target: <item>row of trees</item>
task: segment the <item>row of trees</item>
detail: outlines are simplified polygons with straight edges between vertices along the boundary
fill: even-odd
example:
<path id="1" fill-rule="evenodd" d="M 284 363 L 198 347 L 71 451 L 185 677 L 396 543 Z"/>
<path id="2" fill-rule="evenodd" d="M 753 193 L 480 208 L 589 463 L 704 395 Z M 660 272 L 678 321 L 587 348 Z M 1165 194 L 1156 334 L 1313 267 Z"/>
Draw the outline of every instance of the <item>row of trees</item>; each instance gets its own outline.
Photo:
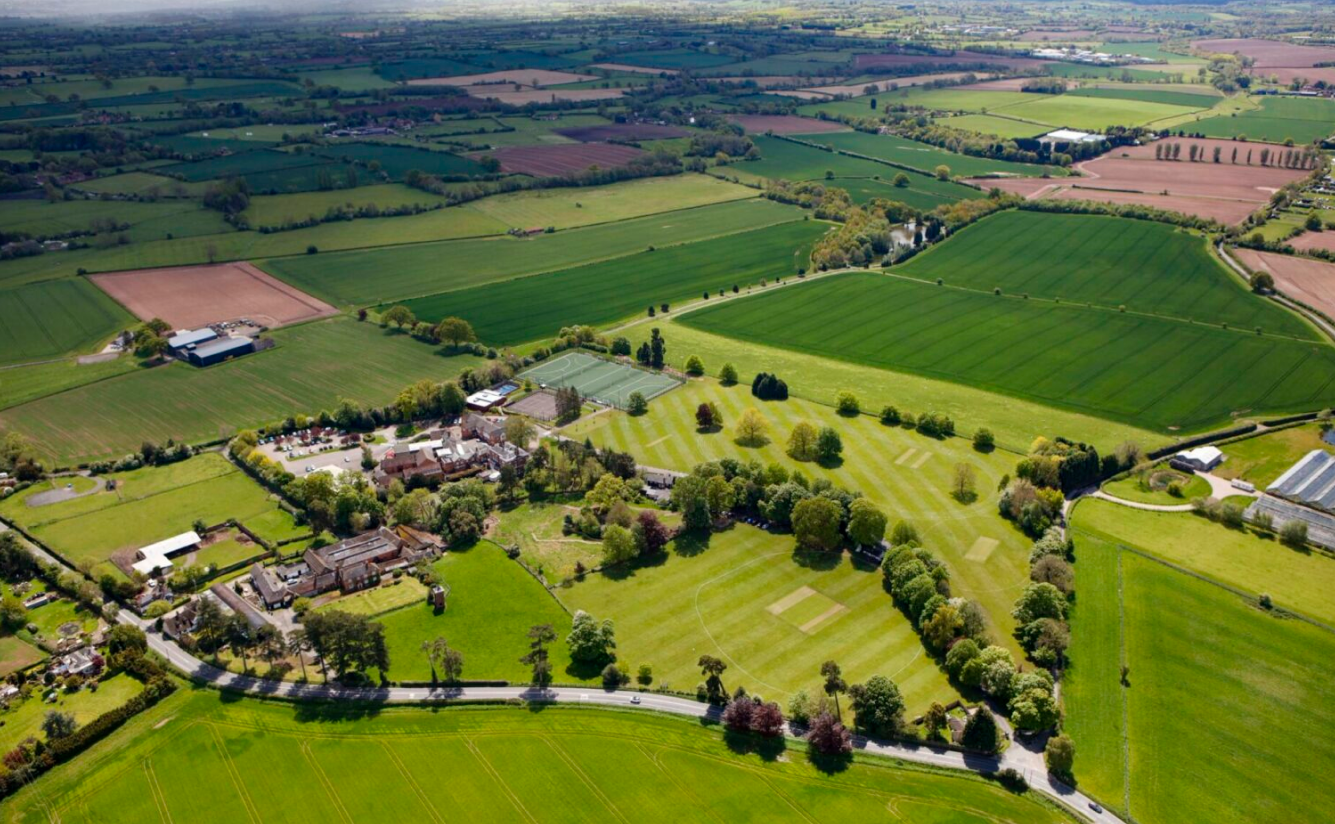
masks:
<path id="1" fill-rule="evenodd" d="M 1299 150 L 1285 149 L 1282 153 L 1277 149 L 1264 147 L 1259 150 L 1259 166 L 1273 166 L 1292 169 L 1314 169 L 1321 161 L 1322 155 L 1316 147 L 1308 145 Z M 1155 159 L 1177 161 L 1181 158 L 1182 144 L 1160 142 L 1155 144 Z M 1206 147 L 1194 143 L 1188 145 L 1188 162 L 1206 162 Z M 1210 153 L 1212 162 L 1217 164 L 1222 162 L 1222 147 L 1215 144 Z M 1230 164 L 1238 165 L 1239 146 L 1231 147 Z M 1248 166 L 1252 165 L 1254 149 L 1247 147 L 1244 163 Z"/>

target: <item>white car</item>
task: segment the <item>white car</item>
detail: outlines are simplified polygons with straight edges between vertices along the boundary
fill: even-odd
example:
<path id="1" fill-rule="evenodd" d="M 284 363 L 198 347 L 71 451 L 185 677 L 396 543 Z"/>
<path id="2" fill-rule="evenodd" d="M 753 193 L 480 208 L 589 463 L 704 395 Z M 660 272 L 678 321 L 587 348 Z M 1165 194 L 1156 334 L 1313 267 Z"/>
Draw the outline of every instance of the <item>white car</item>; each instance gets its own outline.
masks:
<path id="1" fill-rule="evenodd" d="M 637 705 L 641 703 L 641 698 L 638 694 L 631 697 L 630 702 Z"/>

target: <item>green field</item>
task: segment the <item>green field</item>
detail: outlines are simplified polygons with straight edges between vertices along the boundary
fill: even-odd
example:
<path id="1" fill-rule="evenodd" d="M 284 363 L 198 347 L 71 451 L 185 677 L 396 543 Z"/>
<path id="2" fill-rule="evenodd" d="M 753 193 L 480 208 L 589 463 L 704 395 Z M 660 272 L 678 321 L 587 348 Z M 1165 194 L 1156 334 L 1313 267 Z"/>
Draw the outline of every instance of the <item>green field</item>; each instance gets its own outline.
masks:
<path id="1" fill-rule="evenodd" d="M 45 741 L 45 736 L 41 731 L 41 724 L 47 712 L 53 710 L 71 713 L 80 726 L 123 704 L 143 689 L 140 682 L 125 674 L 118 674 L 100 683 L 95 691 L 84 689 L 71 695 L 58 690 L 58 700 L 53 703 L 44 703 L 39 690 L 35 690 L 32 696 L 12 709 L 0 713 L 0 747 L 9 752 L 29 735 Z"/>
<path id="2" fill-rule="evenodd" d="M 119 224 L 129 224 L 133 227 L 149 221 L 178 222 L 186 212 L 202 211 L 198 203 L 186 201 L 146 203 L 94 200 L 74 200 L 51 203 L 35 200 L 0 200 L 0 223 L 7 231 L 27 233 L 37 237 L 89 231 L 94 221 L 114 221 Z"/>
<path id="3" fill-rule="evenodd" d="M 708 332 L 874 366 L 921 374 L 1163 431 L 1203 429 L 1227 420 L 1231 413 L 1301 411 L 1329 405 L 1335 394 L 1335 348 L 1180 321 L 940 286 L 868 272 L 840 275 L 693 312 L 680 322 Z"/>
<path id="4" fill-rule="evenodd" d="M 1126 478 L 1105 483 L 1101 489 L 1111 496 L 1124 500 L 1159 505 L 1182 505 L 1197 497 L 1210 497 L 1211 487 L 1206 479 L 1197 475 L 1187 475 L 1168 468 L 1166 464 L 1159 464 L 1149 471 L 1143 482 L 1141 477 L 1134 473 Z M 1168 492 L 1166 486 L 1174 479 L 1183 485 L 1182 495 L 1176 498 Z"/>
<path id="5" fill-rule="evenodd" d="M 654 178 L 647 178 L 599 187 L 546 189 L 494 195 L 469 204 L 475 209 L 494 218 L 506 227 L 519 229 L 555 227 L 561 229 L 600 223 L 621 221 L 670 210 L 678 210 L 755 197 L 754 190 L 701 174 L 687 174 Z"/>
<path id="6" fill-rule="evenodd" d="M 851 389 L 859 395 L 864 408 L 875 412 L 888 404 L 916 413 L 933 410 L 952 416 L 961 432 L 970 434 L 979 427 L 990 427 L 1003 447 L 1022 454 L 1038 433 L 1059 433 L 1109 449 L 1124 441 L 1134 441 L 1148 447 L 1164 443 L 1162 435 L 1105 419 L 994 393 L 963 384 L 902 372 L 898 372 L 712 334 L 669 318 L 642 322 L 627 331 L 634 347 L 648 339 L 651 326 L 660 326 L 669 343 L 666 361 L 681 370 L 688 355 L 699 355 L 712 375 L 724 362 L 734 363 L 745 386 L 761 370 L 779 374 L 789 383 L 791 395 L 830 405 L 840 390 Z"/>
<path id="7" fill-rule="evenodd" d="M 503 238 L 405 246 L 381 250 L 259 261 L 264 270 L 308 292 L 336 304 L 345 306 L 370 304 L 432 294 L 634 254 L 653 244 L 659 248 L 794 221 L 803 213 L 799 209 L 766 200 L 746 200 L 524 239 Z"/>
<path id="8" fill-rule="evenodd" d="M 91 349 L 108 340 L 118 332 L 135 324 L 135 319 L 118 304 L 85 278 L 72 278 L 42 282 L 0 291 L 0 365 L 51 359 Z"/>
<path id="9" fill-rule="evenodd" d="M 1223 99 L 1217 94 L 1196 93 L 1179 91 L 1158 90 L 1151 86 L 1131 87 L 1085 87 L 1069 90 L 1065 93 L 1072 96 L 1111 99 L 1134 100 L 1180 106 L 1197 109 L 1210 109 Z"/>
<path id="10" fill-rule="evenodd" d="M 683 69 L 693 70 L 714 67 L 736 62 L 736 58 L 726 55 L 705 53 L 685 48 L 678 48 L 654 51 L 626 52 L 615 55 L 615 62 L 642 67 L 682 70 Z"/>
<path id="11" fill-rule="evenodd" d="M 319 154 L 338 161 L 368 163 L 375 161 L 379 163 L 382 171 L 398 182 L 409 171 L 415 169 L 434 175 L 461 175 L 472 176 L 482 174 L 482 167 L 474 160 L 444 152 L 401 146 L 367 143 L 332 143 L 318 150 Z"/>
<path id="12" fill-rule="evenodd" d="M 328 158 L 311 154 L 258 149 L 194 162 L 187 162 L 160 168 L 162 174 L 181 178 L 189 182 L 198 182 L 218 178 L 240 176 L 250 177 L 311 166 L 336 167 Z M 252 179 L 252 190 L 263 191 L 269 187 L 257 185 Z"/>
<path id="13" fill-rule="evenodd" d="M 1322 439 L 1322 432 L 1318 424 L 1307 424 L 1221 445 L 1228 459 L 1212 472 L 1227 479 L 1242 478 L 1252 483 L 1259 489 L 1263 489 L 1273 482 L 1299 459 L 1314 449 L 1335 450 Z"/>
<path id="14" fill-rule="evenodd" d="M 1038 176 L 1044 173 L 1045 167 L 1039 164 L 1019 163 L 965 155 L 891 135 L 877 135 L 860 132 L 848 132 L 807 136 L 806 141 L 834 147 L 837 150 L 868 156 L 912 167 L 930 174 L 939 164 L 948 166 L 952 176 L 965 177 L 993 174 L 1021 176 Z M 1064 174 L 1063 170 L 1057 169 L 1057 174 Z"/>
<path id="15" fill-rule="evenodd" d="M 907 430 L 883 426 L 875 417 L 842 418 L 829 407 L 794 398 L 786 402 L 762 403 L 751 396 L 747 386 L 723 387 L 712 381 L 695 381 L 652 402 L 645 416 L 601 415 L 563 430 L 572 438 L 590 437 L 600 445 L 631 452 L 643 464 L 686 471 L 700 462 L 725 458 L 775 463 L 862 493 L 880 505 L 892 520 L 905 519 L 920 528 L 926 544 L 950 565 L 954 595 L 978 600 L 990 616 L 998 643 L 1011 643 L 1011 604 L 1027 579 L 1027 540 L 996 513 L 995 500 L 989 493 L 1012 467 L 1014 455 L 1002 452 L 978 453 L 965 438 L 934 440 Z M 792 428 L 801 420 L 837 429 L 845 445 L 843 465 L 829 468 L 794 461 L 783 451 Z M 747 407 L 757 407 L 770 424 L 771 442 L 761 447 L 741 447 L 735 442 L 731 427 Z M 982 494 L 974 503 L 962 504 L 950 495 L 950 479 L 960 462 L 974 467 Z M 717 403 L 726 421 L 723 432 L 698 433 L 693 414 L 701 402 Z M 740 539 L 752 534 L 766 549 L 792 551 L 792 539 L 739 527 Z M 731 533 L 713 538 L 728 547 Z M 848 383 L 842 387 L 862 394 L 862 386 Z M 669 329 L 665 334 L 671 351 L 675 341 Z M 888 600 L 883 603 L 887 612 L 895 611 Z M 810 662 L 797 662 L 804 669 Z"/>
<path id="16" fill-rule="evenodd" d="M 658 682 L 689 692 L 702 680 L 697 660 L 705 653 L 723 658 L 730 666 L 723 679 L 729 692 L 739 686 L 782 704 L 799 689 L 819 694 L 821 662 L 838 660 L 851 684 L 877 674 L 891 677 L 903 692 L 909 715 L 924 710 L 933 700 L 945 703 L 957 697 L 910 624 L 885 593 L 880 572 L 873 566 L 855 563 L 847 556 L 835 562 L 795 554 L 792 537 L 775 535 L 741 524 L 729 531 L 713 535 L 704 547 L 673 545 L 666 561 L 627 571 L 594 575 L 559 594 L 565 604 L 616 621 L 618 652 L 631 667 L 650 663 Z"/>
<path id="17" fill-rule="evenodd" d="M 243 216 L 249 224 L 256 227 L 280 225 L 287 221 L 296 222 L 312 217 L 323 218 L 328 209 L 343 207 L 358 208 L 370 205 L 383 209 L 419 204 L 428 206 L 446 202 L 445 198 L 399 184 L 379 184 L 352 189 L 277 195 L 265 195 L 253 197 Z"/>
<path id="18" fill-rule="evenodd" d="M 797 221 L 741 234 L 664 248 L 614 260 L 415 299 L 405 303 L 417 317 L 433 322 L 452 315 L 470 321 L 480 340 L 493 345 L 512 345 L 554 336 L 560 328 L 577 324 L 603 325 L 644 312 L 646 306 L 699 298 L 703 291 L 730 289 L 735 284 L 750 284 L 766 278 L 790 276 L 806 265 L 810 245 L 830 227 L 821 221 Z"/>
<path id="19" fill-rule="evenodd" d="M 22 670 L 45 659 L 49 656 L 44 651 L 16 636 L 8 635 L 0 635 L 0 677 L 6 677 L 14 672 Z M 4 714 L 0 714 L 0 720 L 8 721 Z"/>
<path id="20" fill-rule="evenodd" d="M 1276 97 L 1263 97 L 1259 99 L 1260 108 L 1232 116 L 1220 116 L 1202 119 L 1191 123 L 1190 129 L 1210 137 L 1230 138 L 1235 137 L 1276 142 L 1292 139 L 1299 144 L 1308 143 L 1330 136 L 1335 120 L 1335 100 Z"/>
<path id="21" fill-rule="evenodd" d="M 397 681 L 431 681 L 431 666 L 420 644 L 441 636 L 464 655 L 464 679 L 506 680 L 522 684 L 529 680 L 529 667 L 518 660 L 529 650 L 526 634 L 532 625 L 552 623 L 559 639 L 549 648 L 555 682 L 570 683 L 595 677 L 601 669 L 574 669 L 564 640 L 571 628 L 571 616 L 521 565 L 507 558 L 500 546 L 485 540 L 463 551 L 449 551 L 432 565 L 434 570 L 449 587 L 446 609 L 439 614 L 423 599 L 377 618 L 385 627 L 391 667 L 386 676 Z"/>
<path id="22" fill-rule="evenodd" d="M 179 363 L 105 380 L 0 411 L 0 428 L 20 432 L 32 440 L 39 452 L 61 465 L 98 458 L 116 457 L 137 450 L 144 439 L 198 442 L 225 438 L 241 428 L 275 422 L 297 412 L 313 413 L 336 406 L 340 398 L 375 404 L 389 403 L 405 385 L 424 378 L 443 380 L 480 361 L 470 356 L 445 356 L 433 348 L 373 325 L 340 318 L 273 331 L 276 348 L 204 370 Z"/>
<path id="23" fill-rule="evenodd" d="M 1279 542 L 1274 535 L 1251 529 L 1231 529 L 1188 512 L 1153 512 L 1133 509 L 1104 501 L 1092 500 L 1080 504 L 1079 532 L 1107 542 L 1113 542 L 1177 565 L 1225 585 L 1255 595 L 1270 593 L 1277 606 L 1335 626 L 1335 606 L 1327 595 L 1335 584 L 1335 558 L 1323 552 L 1296 551 Z"/>
<path id="24" fill-rule="evenodd" d="M 1033 137 L 1049 130 L 1045 125 L 1033 124 L 1000 116 L 967 114 L 937 118 L 932 122 L 943 126 L 997 136 L 1008 139 Z"/>
<path id="25" fill-rule="evenodd" d="M 931 283 L 941 277 L 947 285 L 989 292 L 998 287 L 1007 295 L 1025 295 L 1114 309 L 1125 306 L 1128 311 L 1207 323 L 1227 323 L 1229 327 L 1251 330 L 1260 325 L 1265 332 L 1311 340 L 1319 339 L 1315 330 L 1298 316 L 1250 292 L 1211 252 L 1206 238 L 1165 224 L 1111 217 L 1006 211 L 979 221 L 893 271 Z"/>
<path id="26" fill-rule="evenodd" d="M 318 607 L 320 611 L 338 611 L 363 615 L 378 615 L 425 601 L 428 591 L 426 587 L 415 578 L 408 576 L 385 580 L 382 585 L 350 594 Z"/>
<path id="27" fill-rule="evenodd" d="M 212 691 L 181 690 L 78 758 L 14 797 L 0 814 L 7 824 L 30 824 L 56 814 L 65 822 L 173 820 L 208 824 L 249 819 L 269 821 L 466 821 L 493 824 L 522 820 L 539 824 L 636 820 L 649 824 L 702 820 L 850 824 L 886 819 L 889 808 L 915 821 L 966 824 L 1019 820 L 1036 824 L 1074 820 L 1034 793 L 1016 795 L 978 777 L 859 755 L 839 771 L 817 769 L 794 742 L 782 757 L 735 750 L 716 726 L 659 715 L 556 706 L 532 711 L 505 707 L 385 708 L 376 706 L 308 707 L 221 698 Z"/>
<path id="28" fill-rule="evenodd" d="M 198 519 L 211 526 L 232 518 L 248 526 L 259 536 L 274 543 L 307 534 L 287 512 L 277 519 L 273 514 L 277 509 L 268 492 L 218 453 L 205 453 L 180 463 L 106 475 L 117 484 L 114 491 L 101 491 L 57 503 L 29 507 L 27 490 L 0 503 L 0 513 L 23 527 L 72 564 L 90 560 L 100 571 L 112 571 L 111 558 L 122 554 L 132 561 L 135 549 L 189 530 Z M 198 564 L 214 562 L 211 547 L 198 552 Z"/>
<path id="29" fill-rule="evenodd" d="M 1335 796 L 1321 778 L 1335 761 L 1335 741 L 1326 733 L 1335 723 L 1328 697 L 1335 635 L 1302 621 L 1277 619 L 1230 592 L 1084 534 L 1087 501 L 1075 513 L 1080 598 L 1072 622 L 1071 666 L 1064 681 L 1066 708 L 1077 750 L 1076 772 L 1082 789 L 1143 822 L 1325 821 Z M 1129 687 L 1119 687 L 1119 657 L 1127 663 Z M 1160 553 L 1174 538 L 1167 536 L 1154 544 Z M 1248 567 L 1252 575 L 1264 569 L 1265 562 Z M 1273 593 L 1281 603 L 1288 589 Z"/>
<path id="30" fill-rule="evenodd" d="M 1056 126 L 1101 132 L 1111 125 L 1138 126 L 1169 118 L 1185 115 L 1200 107 L 1178 105 L 1140 100 L 1066 95 L 1043 95 L 1025 94 L 1029 101 L 994 109 L 1004 115 Z"/>

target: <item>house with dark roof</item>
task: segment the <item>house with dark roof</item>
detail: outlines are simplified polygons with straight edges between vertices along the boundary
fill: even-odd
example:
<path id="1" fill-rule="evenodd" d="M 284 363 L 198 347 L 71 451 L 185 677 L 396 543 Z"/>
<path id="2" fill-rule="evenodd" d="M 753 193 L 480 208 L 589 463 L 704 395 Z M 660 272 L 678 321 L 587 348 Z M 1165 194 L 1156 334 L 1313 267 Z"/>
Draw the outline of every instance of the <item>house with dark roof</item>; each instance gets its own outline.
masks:
<path id="1" fill-rule="evenodd" d="M 309 571 L 288 588 L 294 596 L 308 596 L 338 589 L 344 592 L 356 591 L 375 584 L 383 574 L 397 568 L 408 566 L 435 553 L 436 548 L 414 537 L 412 541 L 407 540 L 397 532 L 384 527 L 327 546 L 309 549 L 302 556 Z"/>
<path id="2" fill-rule="evenodd" d="M 498 419 L 489 418 L 473 413 L 469 413 L 464 418 L 461 424 L 461 430 L 463 438 L 476 438 L 490 444 L 495 445 L 506 441 L 504 421 Z"/>

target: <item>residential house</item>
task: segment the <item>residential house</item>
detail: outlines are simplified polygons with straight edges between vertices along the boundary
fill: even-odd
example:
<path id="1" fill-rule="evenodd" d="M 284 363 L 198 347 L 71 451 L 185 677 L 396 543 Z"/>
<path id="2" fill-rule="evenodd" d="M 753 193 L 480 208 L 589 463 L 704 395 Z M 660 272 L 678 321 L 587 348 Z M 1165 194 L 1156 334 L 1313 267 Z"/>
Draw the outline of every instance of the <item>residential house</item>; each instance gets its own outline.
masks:
<path id="1" fill-rule="evenodd" d="M 291 603 L 293 597 L 286 583 L 272 570 L 256 562 L 251 569 L 251 582 L 258 597 L 265 608 L 270 609 L 286 607 Z"/>
<path id="2" fill-rule="evenodd" d="M 302 558 L 310 571 L 288 587 L 293 596 L 308 596 L 337 589 L 347 592 L 355 591 L 376 584 L 384 573 L 409 565 L 434 554 L 434 549 L 417 540 L 407 541 L 396 532 L 385 527 L 380 528 L 328 546 L 308 549 Z"/>
<path id="3" fill-rule="evenodd" d="M 461 433 L 464 438 L 475 438 L 492 445 L 503 443 L 506 439 L 504 422 L 499 419 L 488 418 L 471 412 L 465 416 L 461 424 Z"/>

